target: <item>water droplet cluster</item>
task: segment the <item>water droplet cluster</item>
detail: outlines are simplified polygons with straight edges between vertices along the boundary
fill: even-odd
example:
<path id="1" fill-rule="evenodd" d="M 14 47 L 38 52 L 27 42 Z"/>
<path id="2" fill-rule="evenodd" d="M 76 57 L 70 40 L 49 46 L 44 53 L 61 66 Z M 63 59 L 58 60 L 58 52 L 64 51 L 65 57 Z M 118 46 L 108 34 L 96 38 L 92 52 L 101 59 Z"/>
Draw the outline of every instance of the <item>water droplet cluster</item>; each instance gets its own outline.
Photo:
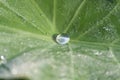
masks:
<path id="1" fill-rule="evenodd" d="M 5 64 L 7 61 L 5 57 L 6 56 L 1 55 L 0 58 L 0 65 L 3 64 Z"/>

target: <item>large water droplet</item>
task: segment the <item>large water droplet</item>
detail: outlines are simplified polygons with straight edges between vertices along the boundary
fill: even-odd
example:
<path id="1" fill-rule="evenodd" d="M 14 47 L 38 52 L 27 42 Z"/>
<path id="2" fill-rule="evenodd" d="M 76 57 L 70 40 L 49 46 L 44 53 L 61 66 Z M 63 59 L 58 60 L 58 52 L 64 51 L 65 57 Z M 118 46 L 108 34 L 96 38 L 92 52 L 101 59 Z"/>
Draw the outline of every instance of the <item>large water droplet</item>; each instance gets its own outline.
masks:
<path id="1" fill-rule="evenodd" d="M 1 55 L 0 58 L 0 65 L 3 64 L 5 64 L 7 61 L 5 57 L 6 56 Z"/>
<path id="2" fill-rule="evenodd" d="M 59 44 L 63 44 L 61 45 L 66 44 L 68 43 L 70 39 L 68 35 L 64 33 L 60 34 L 58 34 L 56 38 L 56 42 Z"/>

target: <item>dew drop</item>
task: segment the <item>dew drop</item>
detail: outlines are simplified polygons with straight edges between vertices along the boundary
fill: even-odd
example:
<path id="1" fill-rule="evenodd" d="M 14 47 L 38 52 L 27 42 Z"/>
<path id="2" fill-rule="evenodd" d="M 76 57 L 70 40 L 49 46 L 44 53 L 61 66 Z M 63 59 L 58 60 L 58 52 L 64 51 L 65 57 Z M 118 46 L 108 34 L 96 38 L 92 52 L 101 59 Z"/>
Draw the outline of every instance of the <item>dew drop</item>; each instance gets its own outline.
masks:
<path id="1" fill-rule="evenodd" d="M 59 44 L 63 45 L 68 43 L 70 39 L 68 35 L 64 33 L 60 34 L 58 34 L 56 38 L 56 42 Z"/>
<path id="2" fill-rule="evenodd" d="M 103 27 L 104 30 L 108 31 L 112 30 L 108 27 Z"/>
<path id="3" fill-rule="evenodd" d="M 25 44 L 23 43 L 25 42 L 20 42 L 21 45 Z"/>
<path id="4" fill-rule="evenodd" d="M 5 64 L 7 61 L 5 57 L 6 56 L 1 55 L 0 58 L 0 65 L 3 64 Z"/>
<path id="5" fill-rule="evenodd" d="M 81 54 L 76 55 L 79 57 L 81 57 Z"/>
<path id="6" fill-rule="evenodd" d="M 95 56 L 99 56 L 102 55 L 102 52 L 94 50 L 93 51 L 93 52 Z"/>
<path id="7" fill-rule="evenodd" d="M 4 52 L 7 52 L 7 49 L 4 49 Z"/>

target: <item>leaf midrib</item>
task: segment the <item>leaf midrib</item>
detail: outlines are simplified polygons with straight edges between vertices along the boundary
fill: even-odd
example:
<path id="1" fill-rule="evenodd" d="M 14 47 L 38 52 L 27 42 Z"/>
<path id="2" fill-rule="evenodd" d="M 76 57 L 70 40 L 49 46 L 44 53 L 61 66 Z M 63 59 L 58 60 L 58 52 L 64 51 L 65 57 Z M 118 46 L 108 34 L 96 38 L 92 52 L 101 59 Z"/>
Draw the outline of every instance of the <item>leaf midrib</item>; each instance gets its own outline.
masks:
<path id="1" fill-rule="evenodd" d="M 70 27 L 71 25 L 74 21 L 82 8 L 85 4 L 87 0 L 83 0 L 82 3 L 80 3 L 74 14 L 71 19 L 66 28 L 64 31 L 64 33 L 66 33 Z"/>
<path id="2" fill-rule="evenodd" d="M 26 31 L 25 31 L 18 29 L 14 28 L 10 28 L 6 26 L 1 25 L 0 27 L 4 26 L 2 27 L 5 28 L 11 31 L 16 32 L 22 35 L 24 35 L 24 34 L 28 37 L 32 37 L 37 39 L 44 40 L 50 42 L 55 43 L 52 39 L 52 35 L 50 36 L 42 35 L 33 33 Z M 83 44 L 97 46 L 95 45 L 102 46 L 115 47 L 116 47 L 120 48 L 120 45 L 116 44 L 111 44 L 113 43 L 109 44 L 111 43 L 105 43 L 95 42 L 81 41 L 76 40 L 72 39 L 71 40 L 70 39 L 71 43 L 76 43 L 76 42 L 80 44 Z M 118 41 L 119 41 L 119 40 L 118 39 Z"/>
<path id="3" fill-rule="evenodd" d="M 48 41 L 49 42 L 53 42 L 52 38 L 51 40 L 52 37 L 38 34 L 32 33 L 27 31 L 19 30 L 21 29 L 12 28 L 5 26 L 1 25 L 0 27 L 4 26 L 2 27 L 11 31 L 16 32 L 20 34 L 21 34 L 25 35 L 24 34 L 28 37 L 31 37 L 39 39 Z"/>

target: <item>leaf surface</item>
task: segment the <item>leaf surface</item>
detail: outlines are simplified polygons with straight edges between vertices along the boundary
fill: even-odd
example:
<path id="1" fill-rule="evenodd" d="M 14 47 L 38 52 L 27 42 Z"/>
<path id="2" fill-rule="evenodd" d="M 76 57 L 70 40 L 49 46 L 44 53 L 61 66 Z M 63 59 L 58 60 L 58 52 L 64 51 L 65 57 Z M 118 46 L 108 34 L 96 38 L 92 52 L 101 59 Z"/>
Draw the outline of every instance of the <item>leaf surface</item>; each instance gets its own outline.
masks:
<path id="1" fill-rule="evenodd" d="M 0 55 L 4 55 L 7 59 L 7 63 L 3 65 L 0 65 L 0 78 L 6 79 L 7 78 L 25 77 L 34 80 L 120 80 L 120 41 L 120 0 L 0 0 Z M 60 45 L 55 42 L 51 37 L 55 34 L 59 34 L 62 33 L 66 33 L 70 35 L 70 40 L 69 44 L 64 45 Z"/>

